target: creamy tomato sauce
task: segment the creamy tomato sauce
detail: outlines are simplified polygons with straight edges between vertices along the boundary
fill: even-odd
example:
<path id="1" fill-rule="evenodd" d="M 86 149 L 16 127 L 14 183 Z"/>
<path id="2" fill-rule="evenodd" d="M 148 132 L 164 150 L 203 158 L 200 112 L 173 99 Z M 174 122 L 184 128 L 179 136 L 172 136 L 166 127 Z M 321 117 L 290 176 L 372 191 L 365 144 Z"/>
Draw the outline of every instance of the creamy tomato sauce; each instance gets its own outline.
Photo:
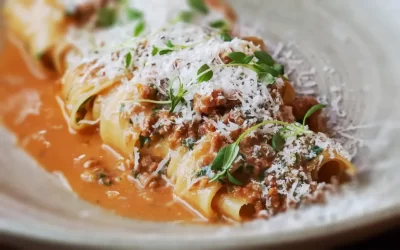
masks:
<path id="1" fill-rule="evenodd" d="M 1 122 L 16 135 L 19 145 L 28 153 L 37 160 L 39 164 L 51 173 L 60 172 L 65 176 L 73 190 L 82 198 L 92 203 L 114 211 L 120 215 L 140 219 L 162 221 L 194 220 L 199 217 L 181 203 L 174 200 L 171 187 L 162 187 L 154 191 L 138 188 L 126 178 L 127 173 L 116 169 L 118 160 L 112 152 L 106 150 L 97 131 L 89 131 L 84 134 L 71 134 L 61 111 L 60 105 L 56 101 L 58 76 L 46 74 L 46 79 L 40 79 L 28 68 L 33 66 L 25 61 L 19 49 L 12 43 L 8 41 L 0 55 L 0 112 Z M 122 176 L 116 181 L 112 181 L 111 185 L 100 184 L 96 181 L 90 182 L 83 180 L 81 176 L 88 169 L 84 167 L 85 163 L 93 160 L 100 163 L 104 170 L 113 172 L 113 177 Z"/>

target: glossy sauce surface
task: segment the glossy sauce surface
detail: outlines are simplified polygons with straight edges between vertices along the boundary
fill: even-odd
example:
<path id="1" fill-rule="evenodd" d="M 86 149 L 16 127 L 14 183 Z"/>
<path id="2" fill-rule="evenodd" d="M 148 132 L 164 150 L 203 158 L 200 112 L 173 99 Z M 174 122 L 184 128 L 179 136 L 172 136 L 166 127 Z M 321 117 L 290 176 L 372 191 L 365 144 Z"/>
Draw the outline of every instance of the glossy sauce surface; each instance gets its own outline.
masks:
<path id="1" fill-rule="evenodd" d="M 118 158 L 104 146 L 97 131 L 89 131 L 84 134 L 71 134 L 57 99 L 57 82 L 60 76 L 45 74 L 45 80 L 35 75 L 30 68 L 34 68 L 31 62 L 25 61 L 22 52 L 9 40 L 0 54 L 0 113 L 1 123 L 16 135 L 19 145 L 50 173 L 61 172 L 67 179 L 71 187 L 81 198 L 115 212 L 120 215 L 139 219 L 159 221 L 189 221 L 198 219 L 198 216 L 188 209 L 181 203 L 174 200 L 171 187 L 165 187 L 152 191 L 139 188 L 127 179 L 128 171 L 120 171 L 116 169 Z M 82 180 L 81 174 L 88 170 L 83 165 L 90 160 L 94 160 L 100 163 L 103 168 L 121 176 L 120 181 L 114 181 L 108 186 L 100 184 L 96 181 L 90 182 Z"/>

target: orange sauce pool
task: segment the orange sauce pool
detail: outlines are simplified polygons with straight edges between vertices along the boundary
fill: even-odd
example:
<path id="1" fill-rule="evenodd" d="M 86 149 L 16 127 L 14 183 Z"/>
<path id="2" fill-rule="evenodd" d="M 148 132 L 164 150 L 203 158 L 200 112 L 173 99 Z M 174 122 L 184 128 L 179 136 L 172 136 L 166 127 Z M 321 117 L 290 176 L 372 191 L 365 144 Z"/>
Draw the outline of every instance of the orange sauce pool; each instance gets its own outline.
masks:
<path id="1" fill-rule="evenodd" d="M 101 139 L 97 131 L 86 134 L 71 134 L 56 99 L 56 83 L 59 77 L 54 75 L 47 75 L 45 79 L 40 79 L 29 70 L 29 64 L 24 60 L 20 50 L 8 40 L 0 54 L 0 119 L 3 125 L 13 132 L 17 138 L 19 145 L 49 172 L 60 172 L 65 176 L 73 190 L 83 199 L 111 210 L 123 216 L 139 219 L 158 221 L 190 221 L 200 218 L 182 204 L 173 200 L 172 187 L 165 187 L 152 191 L 138 188 L 126 178 L 121 178 L 121 182 L 114 182 L 109 186 L 101 185 L 96 182 L 86 182 L 81 179 L 81 174 L 86 170 L 83 166 L 85 161 L 93 159 L 100 161 L 104 167 L 114 171 L 118 159 L 111 153 L 103 148 Z M 116 193 L 108 191 L 117 191 L 120 195 L 112 195 Z"/>

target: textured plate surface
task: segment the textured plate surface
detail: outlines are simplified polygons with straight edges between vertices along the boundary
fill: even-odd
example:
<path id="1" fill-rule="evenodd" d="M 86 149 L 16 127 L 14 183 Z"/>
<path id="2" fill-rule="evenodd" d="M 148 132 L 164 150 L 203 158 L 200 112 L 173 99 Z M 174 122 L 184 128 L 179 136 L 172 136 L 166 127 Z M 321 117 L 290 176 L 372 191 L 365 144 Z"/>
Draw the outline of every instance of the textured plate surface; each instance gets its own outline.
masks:
<path id="1" fill-rule="evenodd" d="M 398 111 L 400 88 L 399 81 L 400 45 L 400 2 L 395 0 L 376 1 L 372 0 L 335 1 L 299 0 L 260 0 L 244 1 L 231 1 L 240 16 L 242 24 L 264 37 L 276 56 L 290 68 L 298 68 L 291 75 L 298 90 L 306 94 L 320 94 L 321 100 L 341 109 L 329 111 L 333 126 L 340 130 L 338 136 L 355 156 L 354 160 L 360 171 L 358 179 L 351 185 L 344 187 L 341 193 L 330 198 L 327 204 L 290 212 L 267 221 L 257 221 L 238 226 L 201 226 L 167 223 L 163 224 L 125 219 L 80 200 L 64 188 L 57 178 L 38 167 L 33 160 L 15 146 L 15 140 L 12 134 L 0 127 L 0 235 L 21 236 L 66 244 L 102 247 L 106 249 L 111 247 L 147 249 L 173 249 L 234 248 L 253 246 L 273 245 L 329 235 L 345 230 L 353 229 L 400 215 L 400 196 L 398 192 L 400 184 L 399 148 L 400 144 L 400 115 Z M 149 4 L 163 1 L 151 0 Z M 173 7 L 177 1 L 169 1 Z"/>

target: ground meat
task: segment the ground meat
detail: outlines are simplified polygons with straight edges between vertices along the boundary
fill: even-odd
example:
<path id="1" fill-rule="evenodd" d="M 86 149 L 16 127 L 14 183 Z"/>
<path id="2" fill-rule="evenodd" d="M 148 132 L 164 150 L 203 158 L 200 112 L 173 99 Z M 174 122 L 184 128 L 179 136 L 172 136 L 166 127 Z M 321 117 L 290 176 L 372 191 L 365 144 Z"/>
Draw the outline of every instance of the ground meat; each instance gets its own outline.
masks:
<path id="1" fill-rule="evenodd" d="M 266 208 L 265 207 L 262 196 L 262 191 L 259 184 L 255 184 L 251 182 L 244 186 L 233 186 L 233 192 L 235 196 L 241 197 L 245 197 L 247 200 L 247 204 L 252 204 L 254 207 L 257 213 L 262 210 Z"/>
<path id="2" fill-rule="evenodd" d="M 280 108 L 280 120 L 290 123 L 292 123 L 296 121 L 296 119 L 294 115 L 293 114 L 293 108 L 291 106 L 283 105 Z"/>
<path id="3" fill-rule="evenodd" d="M 224 137 L 218 133 L 214 133 L 212 137 L 211 144 L 211 152 L 217 152 L 223 147 L 224 143 Z"/>
<path id="4" fill-rule="evenodd" d="M 246 163 L 254 167 L 253 172 L 253 176 L 256 178 L 267 168 L 270 166 L 274 158 L 275 153 L 273 149 L 261 136 L 253 137 L 248 136 L 240 144 L 240 153 L 244 156 Z"/>
<path id="5" fill-rule="evenodd" d="M 181 144 L 183 139 L 187 137 L 188 125 L 183 124 L 181 125 L 175 125 L 172 134 L 168 137 L 169 144 L 171 148 L 175 148 L 176 146 Z"/>
<path id="6" fill-rule="evenodd" d="M 157 119 L 156 117 L 152 116 L 146 116 L 143 123 L 143 130 L 141 132 L 141 136 L 148 137 L 150 137 L 154 129 L 153 126 L 156 123 Z"/>
<path id="7" fill-rule="evenodd" d="M 214 89 L 210 95 L 208 95 L 202 96 L 198 94 L 195 94 L 193 102 L 193 108 L 198 112 L 204 114 L 211 114 L 215 109 L 219 107 L 223 107 L 227 102 L 227 99 L 224 97 L 223 92 L 221 89 Z"/>
<path id="8" fill-rule="evenodd" d="M 199 134 L 202 136 L 206 135 L 209 132 L 215 132 L 216 130 L 216 129 L 213 122 L 211 122 L 213 121 L 208 119 L 204 121 L 203 120 L 199 127 Z"/>

